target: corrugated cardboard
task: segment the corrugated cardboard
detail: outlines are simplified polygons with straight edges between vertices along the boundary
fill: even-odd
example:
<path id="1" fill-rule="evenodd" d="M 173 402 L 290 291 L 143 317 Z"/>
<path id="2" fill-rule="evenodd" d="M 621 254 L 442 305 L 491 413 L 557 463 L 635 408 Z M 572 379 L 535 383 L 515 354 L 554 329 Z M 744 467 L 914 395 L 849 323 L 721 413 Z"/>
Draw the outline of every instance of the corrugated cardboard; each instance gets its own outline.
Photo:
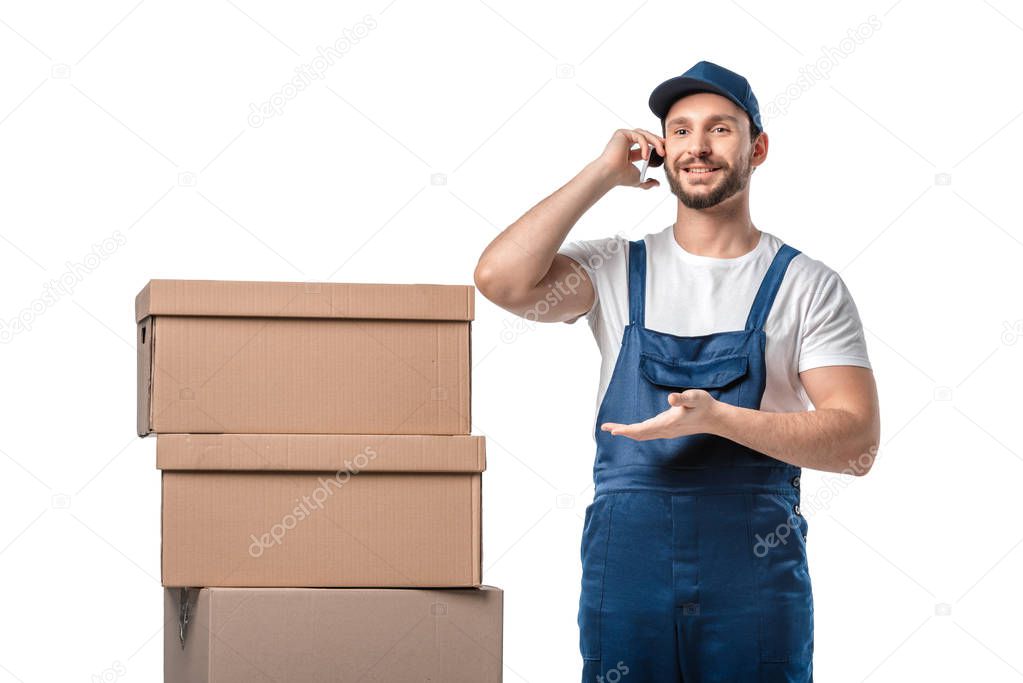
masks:
<path id="1" fill-rule="evenodd" d="M 214 588 L 186 592 L 184 602 L 180 590 L 165 590 L 165 683 L 251 683 L 264 680 L 279 683 L 312 683 L 346 681 L 386 683 L 499 683 L 502 679 L 503 591 L 485 585 L 478 589 L 244 589 Z"/>
<path id="2" fill-rule="evenodd" d="M 138 433 L 223 433 L 468 434 L 470 427 L 470 327 L 474 312 L 473 286 L 220 281 L 200 280 L 151 280 L 135 299 L 138 333 Z"/>
<path id="3" fill-rule="evenodd" d="M 157 458 L 163 481 L 162 543 L 162 577 L 164 586 L 313 587 L 478 587 L 481 580 L 481 474 L 485 468 L 485 441 L 483 436 L 370 435 L 161 434 L 157 436 Z"/>

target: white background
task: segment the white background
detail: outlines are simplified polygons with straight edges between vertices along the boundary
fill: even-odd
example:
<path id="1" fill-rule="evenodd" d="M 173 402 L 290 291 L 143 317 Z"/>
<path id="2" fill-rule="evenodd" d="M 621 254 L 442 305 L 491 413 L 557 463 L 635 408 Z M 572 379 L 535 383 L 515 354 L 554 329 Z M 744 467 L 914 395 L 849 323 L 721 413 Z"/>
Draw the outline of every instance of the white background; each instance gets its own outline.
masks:
<path id="1" fill-rule="evenodd" d="M 747 75 L 764 108 L 785 108 L 767 121 L 770 156 L 752 183 L 754 223 L 840 271 L 860 308 L 882 400 L 883 438 L 877 464 L 867 477 L 844 481 L 805 471 L 803 492 L 816 611 L 816 675 L 820 681 L 1015 680 L 1023 677 L 1020 622 L 1023 456 L 1019 385 L 1023 365 L 1019 173 L 1023 96 L 1017 84 L 1023 34 L 1023 8 L 1006 0 L 930 3 L 914 0 L 847 3 L 505 2 L 274 3 L 250 0 L 5 3 L 0 8 L 0 272 L 0 320 L 26 319 L 31 329 L 5 333 L 0 350 L 0 681 L 156 681 L 160 678 L 159 485 L 152 440 L 135 438 L 134 295 L 151 277 L 470 284 L 479 253 L 497 233 L 595 159 L 617 127 L 660 129 L 645 105 L 652 87 L 705 58 Z M 488 469 L 484 476 L 484 581 L 506 589 L 505 681 L 577 681 L 580 664 L 576 620 L 582 512 L 591 497 L 592 423 L 600 359 L 586 323 L 531 326 L 501 338 L 515 319 L 478 295 L 473 334 L 473 432 L 488 436 Z M 626 234 L 631 240 L 671 224 L 676 204 L 659 169 L 657 190 L 615 189 L 580 220 L 570 239 Z M 363 37 L 275 114 L 251 126 L 250 107 L 268 101 L 324 48 L 355 29 Z M 69 287 L 48 305 L 40 302 L 48 283 L 63 279 Z M 827 78 L 800 75 L 817 62 L 830 70 Z"/>

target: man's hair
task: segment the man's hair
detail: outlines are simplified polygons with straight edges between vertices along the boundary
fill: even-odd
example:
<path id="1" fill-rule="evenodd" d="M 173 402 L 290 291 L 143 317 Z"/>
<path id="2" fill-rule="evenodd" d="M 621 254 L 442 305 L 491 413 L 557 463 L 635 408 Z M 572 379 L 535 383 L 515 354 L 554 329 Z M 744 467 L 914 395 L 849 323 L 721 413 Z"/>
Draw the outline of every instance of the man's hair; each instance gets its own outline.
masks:
<path id="1" fill-rule="evenodd" d="M 751 146 L 755 141 L 761 131 L 757 131 L 756 125 L 753 120 L 752 116 L 747 112 L 747 118 L 749 123 L 750 139 Z"/>

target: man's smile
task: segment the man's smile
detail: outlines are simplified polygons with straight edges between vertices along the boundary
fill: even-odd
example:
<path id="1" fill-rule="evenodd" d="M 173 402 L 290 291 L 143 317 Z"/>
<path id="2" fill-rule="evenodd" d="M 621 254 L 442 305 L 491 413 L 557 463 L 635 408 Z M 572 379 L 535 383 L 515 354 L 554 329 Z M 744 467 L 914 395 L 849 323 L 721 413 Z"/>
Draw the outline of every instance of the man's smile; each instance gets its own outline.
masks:
<path id="1" fill-rule="evenodd" d="M 682 169 L 687 175 L 693 178 L 697 177 L 704 178 L 708 178 L 721 169 L 720 167 L 704 166 L 690 166 Z"/>

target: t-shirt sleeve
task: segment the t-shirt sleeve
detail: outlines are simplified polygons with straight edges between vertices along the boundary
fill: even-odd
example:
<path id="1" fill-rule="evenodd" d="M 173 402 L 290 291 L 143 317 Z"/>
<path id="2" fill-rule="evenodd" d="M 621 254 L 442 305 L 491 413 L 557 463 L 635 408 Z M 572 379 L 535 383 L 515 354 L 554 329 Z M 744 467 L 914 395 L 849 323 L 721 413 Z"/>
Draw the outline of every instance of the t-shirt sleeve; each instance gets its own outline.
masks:
<path id="1" fill-rule="evenodd" d="M 591 318 L 598 309 L 598 303 L 604 286 L 601 281 L 606 269 L 600 268 L 614 252 L 619 245 L 614 237 L 591 240 L 577 240 L 563 244 L 557 253 L 570 257 L 582 267 L 590 278 L 595 294 L 593 304 L 587 312 L 569 320 L 562 321 L 571 324 L 584 317 Z"/>
<path id="2" fill-rule="evenodd" d="M 837 272 L 830 271 L 812 297 L 801 338 L 798 368 L 799 372 L 822 366 L 849 365 L 871 368 L 868 356 L 862 323 L 855 303 L 847 287 Z"/>

